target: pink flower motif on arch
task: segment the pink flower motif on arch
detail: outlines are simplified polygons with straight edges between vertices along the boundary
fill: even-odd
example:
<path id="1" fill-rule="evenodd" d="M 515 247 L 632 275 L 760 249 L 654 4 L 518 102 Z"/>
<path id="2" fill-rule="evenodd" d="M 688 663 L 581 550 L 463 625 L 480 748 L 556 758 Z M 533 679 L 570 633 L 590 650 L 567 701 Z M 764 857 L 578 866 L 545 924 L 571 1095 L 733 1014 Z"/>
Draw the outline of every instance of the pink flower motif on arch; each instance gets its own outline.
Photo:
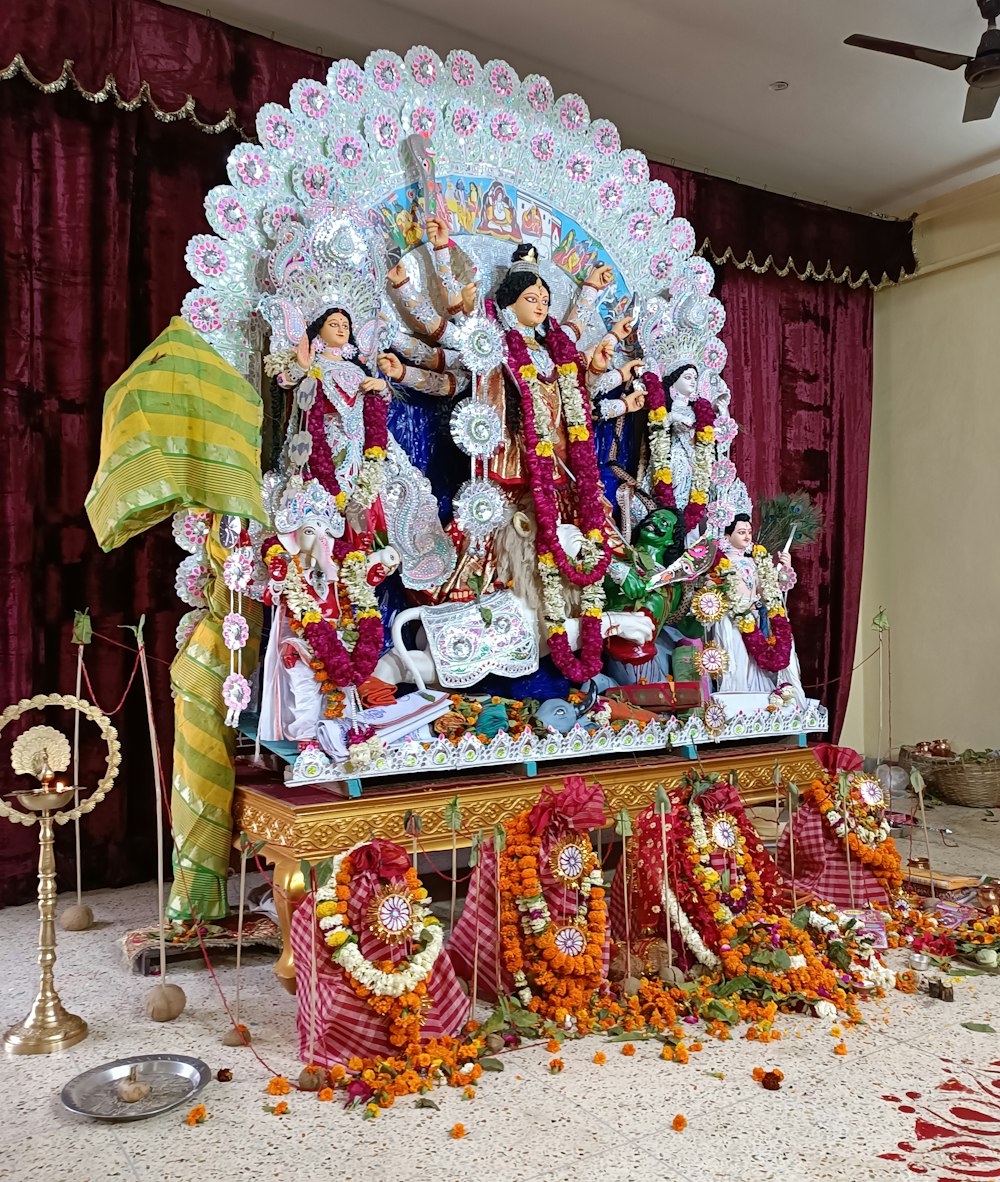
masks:
<path id="1" fill-rule="evenodd" d="M 551 106 L 554 96 L 551 86 L 547 80 L 542 79 L 532 83 L 527 92 L 527 100 L 532 109 L 539 113 L 544 113 Z"/>
<path id="2" fill-rule="evenodd" d="M 437 113 L 430 107 L 421 105 L 411 113 L 410 124 L 413 131 L 423 136 L 428 137 L 432 136 L 436 130 L 438 118 Z"/>
<path id="3" fill-rule="evenodd" d="M 241 233 L 248 227 L 248 218 L 242 205 L 234 196 L 223 196 L 216 205 L 216 213 L 219 220 L 225 225 L 227 229 L 235 233 Z"/>
<path id="4" fill-rule="evenodd" d="M 667 252 L 661 252 L 652 256 L 649 262 L 649 271 L 653 278 L 661 282 L 667 281 L 671 275 L 674 265 L 674 260 L 672 255 Z"/>
<path id="5" fill-rule="evenodd" d="M 514 114 L 504 111 L 496 114 L 491 121 L 491 132 L 494 138 L 503 143 L 509 143 L 518 137 L 520 126 Z"/>
<path id="6" fill-rule="evenodd" d="M 341 67 L 337 74 L 335 83 L 337 91 L 341 98 L 353 105 L 357 104 L 363 96 L 365 85 L 364 75 L 354 63 L 348 63 Z"/>
<path id="7" fill-rule="evenodd" d="M 734 517 L 736 511 L 731 503 L 723 499 L 717 499 L 708 504 L 706 517 L 709 525 L 716 529 L 724 529 Z"/>
<path id="8" fill-rule="evenodd" d="M 453 58 L 451 69 L 451 76 L 456 85 L 465 88 L 475 84 L 476 72 L 473 62 L 467 55 L 460 53 Z"/>
<path id="9" fill-rule="evenodd" d="M 384 148 L 393 148 L 398 141 L 400 133 L 399 125 L 393 117 L 383 113 L 378 116 L 375 122 L 374 135 L 378 143 Z"/>
<path id="10" fill-rule="evenodd" d="M 243 183 L 250 187 L 259 187 L 267 183 L 270 177 L 270 168 L 264 156 L 258 151 L 252 151 L 243 155 L 236 164 L 237 173 Z"/>
<path id="11" fill-rule="evenodd" d="M 629 221 L 628 231 L 630 236 L 634 241 L 641 242 L 646 240 L 651 232 L 652 226 L 652 222 L 649 216 L 643 212 L 637 212 L 632 215 Z"/>
<path id="12" fill-rule="evenodd" d="M 669 240 L 674 249 L 683 254 L 688 254 L 693 250 L 695 243 L 695 236 L 693 228 L 688 222 L 682 219 L 676 219 L 671 225 L 669 233 Z"/>
<path id="13" fill-rule="evenodd" d="M 739 427 L 737 422 L 731 417 L 727 415 L 717 417 L 715 424 L 714 433 L 716 443 L 723 446 L 732 442 L 736 437 L 739 432 Z"/>
<path id="14" fill-rule="evenodd" d="M 658 217 L 672 218 L 675 207 L 675 201 L 673 193 L 669 186 L 661 182 L 657 182 L 651 187 L 648 199 L 649 207 Z"/>
<path id="15" fill-rule="evenodd" d="M 399 69 L 393 60 L 389 58 L 384 58 L 376 62 L 374 69 L 375 80 L 378 87 L 385 92 L 392 93 L 398 89 L 402 81 Z"/>
<path id="16" fill-rule="evenodd" d="M 433 85 L 437 76 L 437 70 L 433 58 L 429 53 L 421 52 L 412 59 L 411 66 L 411 73 L 418 84 L 425 87 Z"/>
<path id="17" fill-rule="evenodd" d="M 223 683 L 222 696 L 224 704 L 232 711 L 240 712 L 248 706 L 251 694 L 251 687 L 244 676 L 234 672 L 228 676 Z"/>
<path id="18" fill-rule="evenodd" d="M 711 469 L 711 482 L 718 487 L 727 487 L 736 480 L 737 472 L 735 464 L 727 458 L 716 460 Z"/>
<path id="19" fill-rule="evenodd" d="M 304 87 L 299 95 L 299 107 L 303 114 L 309 118 L 316 119 L 322 118 L 329 112 L 331 100 L 325 89 L 317 85 Z"/>
<path id="20" fill-rule="evenodd" d="M 531 139 L 531 146 L 532 154 L 540 161 L 546 162 L 552 159 L 555 153 L 555 141 L 551 132 L 545 131 L 537 134 Z"/>
<path id="21" fill-rule="evenodd" d="M 267 141 L 275 148 L 281 150 L 290 147 L 294 141 L 295 135 L 294 130 L 286 117 L 279 113 L 273 113 L 265 122 L 264 134 Z"/>
<path id="22" fill-rule="evenodd" d="M 512 73 L 506 65 L 496 64 L 490 72 L 489 79 L 491 86 L 497 95 L 504 98 L 510 97 L 514 89 L 514 82 Z"/>
<path id="23" fill-rule="evenodd" d="M 211 333 L 222 328 L 222 320 L 218 303 L 213 297 L 202 295 L 186 303 L 182 313 L 185 319 L 200 333 Z"/>
<path id="24" fill-rule="evenodd" d="M 601 205 L 608 210 L 618 209 L 623 199 L 624 191 L 620 182 L 613 178 L 604 182 L 600 187 L 598 194 Z"/>
<path id="25" fill-rule="evenodd" d="M 325 166 L 316 164 L 307 168 L 302 175 L 303 186 L 310 197 L 315 199 L 325 196 L 331 187 L 331 175 Z"/>
<path id="26" fill-rule="evenodd" d="M 588 181 L 593 171 L 593 162 L 589 155 L 582 152 L 577 152 L 567 161 L 566 170 L 569 179 L 577 183 L 582 183 Z"/>
<path id="27" fill-rule="evenodd" d="M 594 135 L 594 145 L 598 152 L 604 155 L 609 155 L 618 151 L 621 146 L 620 136 L 616 128 L 609 126 L 601 126 Z"/>
<path id="28" fill-rule="evenodd" d="M 571 99 L 565 103 L 560 111 L 560 121 L 565 129 L 571 131 L 579 130 L 583 125 L 586 119 L 586 111 L 581 100 Z"/>
<path id="29" fill-rule="evenodd" d="M 334 156 L 344 167 L 353 169 L 359 165 L 363 159 L 364 149 L 360 140 L 356 136 L 346 135 L 337 140 L 334 146 Z"/>
<path id="30" fill-rule="evenodd" d="M 267 211 L 266 218 L 266 224 L 270 225 L 275 230 L 279 229 L 283 222 L 295 216 L 297 212 L 293 206 L 287 203 L 284 203 L 279 205 L 272 207 Z"/>
<path id="31" fill-rule="evenodd" d="M 208 238 L 202 238 L 193 249 L 192 255 L 196 268 L 207 276 L 218 277 L 224 274 L 228 266 L 228 258 L 220 243 Z"/>
<path id="32" fill-rule="evenodd" d="M 636 158 L 629 158 L 623 162 L 623 174 L 627 182 L 631 184 L 639 184 L 644 178 L 644 168 L 642 162 Z"/>
<path id="33" fill-rule="evenodd" d="M 456 134 L 462 137 L 466 137 L 475 133 L 479 126 L 480 116 L 476 110 L 467 106 L 463 106 L 454 110 L 452 118 L 452 125 Z"/>

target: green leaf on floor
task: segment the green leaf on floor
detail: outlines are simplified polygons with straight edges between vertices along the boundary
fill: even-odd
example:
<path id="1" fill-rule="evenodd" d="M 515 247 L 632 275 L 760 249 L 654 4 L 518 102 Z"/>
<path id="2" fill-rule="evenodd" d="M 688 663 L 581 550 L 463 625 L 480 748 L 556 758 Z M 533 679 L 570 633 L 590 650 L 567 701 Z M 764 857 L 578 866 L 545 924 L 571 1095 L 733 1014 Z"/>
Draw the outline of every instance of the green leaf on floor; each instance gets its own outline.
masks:
<path id="1" fill-rule="evenodd" d="M 500 1072 L 504 1071 L 504 1064 L 497 1058 L 488 1057 L 479 1059 L 478 1062 L 484 1071 L 496 1072 Z"/>
<path id="2" fill-rule="evenodd" d="M 434 1101 L 424 1097 L 418 1097 L 413 1107 L 420 1109 L 431 1109 L 439 1112 L 439 1106 Z"/>
<path id="3" fill-rule="evenodd" d="M 962 1027 L 971 1031 L 981 1033 L 996 1033 L 996 1030 L 991 1026 L 985 1023 L 969 1022 L 961 1023 Z"/>

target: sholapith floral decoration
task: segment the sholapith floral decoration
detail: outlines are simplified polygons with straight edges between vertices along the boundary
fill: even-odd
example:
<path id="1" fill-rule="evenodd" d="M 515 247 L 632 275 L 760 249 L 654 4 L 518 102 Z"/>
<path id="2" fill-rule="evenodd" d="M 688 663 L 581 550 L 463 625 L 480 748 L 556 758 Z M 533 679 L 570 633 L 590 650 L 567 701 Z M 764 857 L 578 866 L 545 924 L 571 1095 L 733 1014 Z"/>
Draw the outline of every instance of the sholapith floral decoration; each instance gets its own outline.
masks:
<path id="1" fill-rule="evenodd" d="M 869 868 L 882 887 L 890 904 L 895 905 L 900 901 L 903 885 L 900 855 L 890 834 L 890 827 L 886 814 L 886 802 L 884 792 L 878 780 L 865 773 L 850 771 L 837 778 L 816 778 L 802 793 L 803 802 L 814 805 L 838 840 L 849 847 L 850 855 Z"/>
<path id="2" fill-rule="evenodd" d="M 585 540 L 575 561 L 566 552 L 558 537 L 559 516 L 555 484 L 552 478 L 553 443 L 546 429 L 547 413 L 537 371 L 521 332 L 512 329 L 505 334 L 510 368 L 521 395 L 526 460 L 537 521 L 536 551 L 542 584 L 549 646 L 555 664 L 571 681 L 582 683 L 600 672 L 602 647 L 603 579 L 611 560 L 606 531 L 600 475 L 592 440 L 593 433 L 588 394 L 575 346 L 562 328 L 553 323 L 545 342 L 556 367 L 556 380 L 568 437 L 568 466 L 572 476 L 578 523 Z M 566 615 L 562 579 L 584 589 L 579 656 L 573 654 L 566 635 Z"/>
<path id="3" fill-rule="evenodd" d="M 513 977 L 518 1000 L 527 1009 L 562 1026 L 568 1019 L 578 1028 L 590 1026 L 593 1002 L 603 980 L 603 954 L 607 920 L 603 875 L 588 837 L 579 833 L 556 844 L 550 856 L 555 860 L 554 868 L 565 889 L 577 892 L 576 913 L 567 921 L 556 923 L 544 895 L 539 866 L 541 839 L 532 832 L 529 809 L 505 823 L 506 841 L 498 859 L 501 949 L 504 967 Z"/>

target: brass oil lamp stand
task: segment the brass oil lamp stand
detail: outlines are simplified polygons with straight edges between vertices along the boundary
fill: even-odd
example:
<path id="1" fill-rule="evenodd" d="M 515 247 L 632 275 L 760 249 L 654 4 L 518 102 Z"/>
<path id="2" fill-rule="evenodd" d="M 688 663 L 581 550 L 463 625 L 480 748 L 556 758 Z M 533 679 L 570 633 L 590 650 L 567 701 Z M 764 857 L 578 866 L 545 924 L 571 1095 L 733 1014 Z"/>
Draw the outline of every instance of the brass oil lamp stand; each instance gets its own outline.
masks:
<path id="1" fill-rule="evenodd" d="M 35 790 L 16 793 L 16 799 L 24 809 L 37 813 L 39 818 L 38 906 L 40 919 L 38 952 L 40 979 L 38 993 L 28 1016 L 7 1031 L 4 1037 L 4 1049 L 11 1054 L 44 1054 L 70 1047 L 86 1038 L 88 1031 L 87 1022 L 64 1009 L 54 985 L 54 967 L 56 959 L 56 871 L 54 851 L 54 815 L 73 799 L 74 790 L 54 783 L 54 774 L 44 762 L 39 773 L 40 786 Z"/>

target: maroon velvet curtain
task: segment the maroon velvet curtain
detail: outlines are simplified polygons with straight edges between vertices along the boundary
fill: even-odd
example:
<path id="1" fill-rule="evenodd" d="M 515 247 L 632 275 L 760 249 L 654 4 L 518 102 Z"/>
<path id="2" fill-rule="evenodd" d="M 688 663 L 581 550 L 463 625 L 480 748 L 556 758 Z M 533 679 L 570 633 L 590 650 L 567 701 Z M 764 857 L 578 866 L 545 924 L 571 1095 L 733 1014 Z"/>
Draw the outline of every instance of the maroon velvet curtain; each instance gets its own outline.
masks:
<path id="1" fill-rule="evenodd" d="M 202 196 L 225 178 L 224 160 L 238 133 L 207 134 L 186 118 L 164 122 L 145 107 L 129 113 L 112 102 L 89 103 L 71 88 L 50 95 L 17 77 L 0 83 L 0 158 L 3 170 L 0 360 L 0 572 L 7 597 L 7 626 L 0 637 L 0 705 L 37 692 L 73 692 L 76 656 L 69 643 L 73 610 L 90 606 L 98 631 L 113 639 L 145 613 L 161 745 L 169 768 L 171 714 L 167 670 L 181 606 L 172 589 L 178 552 L 166 526 L 108 556 L 97 549 L 82 507 L 98 458 L 103 392 L 174 315 L 191 284 L 182 260 L 189 235 L 205 231 Z M 853 653 L 862 555 L 871 385 L 870 291 L 721 268 L 734 413 L 744 428 L 734 453 L 752 495 L 806 487 L 825 508 L 829 527 L 822 543 L 803 553 L 792 608 L 805 680 L 832 706 L 837 731 L 843 714 Z M 127 99 L 147 80 L 154 102 L 169 111 L 193 93 L 199 119 L 212 123 L 233 107 L 240 126 L 252 130 L 254 110 L 265 101 L 283 101 L 299 76 L 325 76 L 324 60 L 150 0 L 41 0 L 0 11 L 0 67 L 20 52 L 42 82 L 58 76 L 65 58 L 72 58 L 80 85 L 97 91 L 110 73 Z M 659 170 L 677 192 L 678 206 L 717 253 L 725 249 L 727 226 L 740 227 L 732 253 L 760 252 L 773 226 L 781 223 L 781 246 L 802 267 L 807 259 L 881 274 L 912 266 L 908 227 L 852 217 L 669 168 Z M 84 885 L 119 885 L 148 877 L 154 861 L 152 780 L 141 689 L 137 684 L 117 719 L 125 760 L 116 790 L 84 823 Z M 0 905 L 27 900 L 34 892 L 34 834 L 7 824 L 0 832 Z M 131 655 L 98 639 L 87 655 L 97 699 L 109 709 L 117 703 L 131 668 Z M 64 887 L 74 878 L 72 832 L 59 830 L 59 865 Z M 90 741 L 82 779 L 93 784 L 99 744 Z"/>
<path id="2" fill-rule="evenodd" d="M 5 175 L 0 213 L 0 305 L 5 310 L 0 334 L 0 583 L 5 591 L 5 626 L 0 635 L 0 704 L 41 692 L 74 692 L 76 652 L 69 645 L 73 612 L 89 606 L 98 632 L 126 644 L 132 635 L 119 629 L 144 615 L 166 768 L 170 769 L 171 716 L 168 668 L 180 606 L 172 586 L 178 551 L 167 525 L 109 555 L 100 553 L 82 508 L 98 460 L 103 392 L 168 321 L 191 282 L 184 265 L 185 240 L 203 224 L 202 195 L 224 175 L 225 156 L 236 136 L 207 136 L 189 123 L 161 123 L 147 111 L 132 114 L 83 101 L 71 92 L 48 97 L 21 80 L 0 83 L 0 155 Z M 118 885 L 148 878 L 153 861 L 153 781 L 141 682 L 138 677 L 125 707 L 114 719 L 121 732 L 124 765 L 114 792 L 83 822 L 85 886 Z M 34 893 L 36 832 L 3 822 L 0 832 L 0 904 L 24 900 Z M 118 703 L 133 663 L 129 653 L 96 639 L 85 655 L 99 704 L 110 710 Z M 72 828 L 58 828 L 60 886 L 72 886 L 75 876 Z M 91 724 L 84 722 L 83 782 L 96 783 L 101 744 Z M 50 721 L 65 728 L 64 711 Z"/>

